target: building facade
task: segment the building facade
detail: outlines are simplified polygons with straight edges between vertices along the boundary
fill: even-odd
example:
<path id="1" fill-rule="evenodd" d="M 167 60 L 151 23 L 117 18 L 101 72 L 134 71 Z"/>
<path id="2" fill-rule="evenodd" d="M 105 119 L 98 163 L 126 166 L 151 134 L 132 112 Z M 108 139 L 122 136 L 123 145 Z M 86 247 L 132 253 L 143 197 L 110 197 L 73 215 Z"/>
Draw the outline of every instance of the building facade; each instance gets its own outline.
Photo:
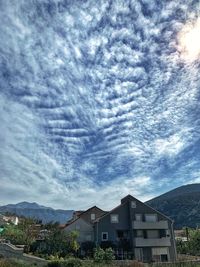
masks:
<path id="1" fill-rule="evenodd" d="M 146 262 L 155 262 L 176 261 L 176 248 L 172 220 L 164 215 L 133 197 L 129 195 L 121 200 L 121 204 L 109 212 L 105 212 L 96 207 L 93 207 L 85 212 L 81 213 L 78 217 L 65 228 L 68 231 L 75 230 L 79 231 L 80 235 L 79 242 L 92 241 L 96 244 L 104 248 L 107 247 L 112 247 L 115 251 L 117 256 L 122 255 L 122 257 L 126 254 L 139 261 Z"/>
<path id="2" fill-rule="evenodd" d="M 93 242 L 94 240 L 94 223 L 96 219 L 104 215 L 106 212 L 102 210 L 95 206 L 85 211 L 75 211 L 71 220 L 68 221 L 64 229 L 65 229 L 66 232 L 75 231 L 79 232 L 79 235 L 77 240 L 80 244 L 84 242 L 90 241 Z"/>

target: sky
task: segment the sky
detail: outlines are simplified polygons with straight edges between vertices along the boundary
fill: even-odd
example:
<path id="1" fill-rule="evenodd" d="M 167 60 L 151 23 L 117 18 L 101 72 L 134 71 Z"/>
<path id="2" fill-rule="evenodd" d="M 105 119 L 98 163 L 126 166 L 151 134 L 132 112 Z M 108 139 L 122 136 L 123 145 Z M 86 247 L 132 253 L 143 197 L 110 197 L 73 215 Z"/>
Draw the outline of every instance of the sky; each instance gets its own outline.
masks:
<path id="1" fill-rule="evenodd" d="M 130 194 L 143 201 L 150 199 L 176 187 L 186 184 L 200 182 L 200 60 L 200 2 L 195 0 L 100 0 L 96 1 L 90 0 L 28 0 L 0 0 L 0 160 L 0 205 L 25 201 L 35 202 L 56 208 L 71 209 L 85 209 L 95 205 L 107 210 L 119 204 L 121 198 Z"/>

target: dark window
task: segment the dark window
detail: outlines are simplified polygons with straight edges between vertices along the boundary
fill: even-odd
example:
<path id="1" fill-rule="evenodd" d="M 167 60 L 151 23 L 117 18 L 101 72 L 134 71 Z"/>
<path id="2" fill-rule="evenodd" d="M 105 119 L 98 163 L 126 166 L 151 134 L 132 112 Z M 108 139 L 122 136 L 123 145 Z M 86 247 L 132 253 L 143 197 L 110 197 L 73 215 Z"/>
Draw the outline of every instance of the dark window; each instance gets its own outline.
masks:
<path id="1" fill-rule="evenodd" d="M 161 262 L 167 262 L 168 260 L 168 255 L 166 254 L 161 254 Z"/>
<path id="2" fill-rule="evenodd" d="M 165 237 L 166 237 L 166 231 L 163 229 L 161 229 L 160 232 L 160 238 Z"/>
<path id="3" fill-rule="evenodd" d="M 102 241 L 107 241 L 108 239 L 108 233 L 106 232 L 102 232 Z"/>

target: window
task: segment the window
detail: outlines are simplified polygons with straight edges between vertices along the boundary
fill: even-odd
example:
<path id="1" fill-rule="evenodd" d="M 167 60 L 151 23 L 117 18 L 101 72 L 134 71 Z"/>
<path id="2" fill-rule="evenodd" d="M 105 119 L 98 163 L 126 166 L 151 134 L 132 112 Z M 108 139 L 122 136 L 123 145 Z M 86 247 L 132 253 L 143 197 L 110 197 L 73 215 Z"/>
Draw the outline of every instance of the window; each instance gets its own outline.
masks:
<path id="1" fill-rule="evenodd" d="M 142 221 L 142 214 L 135 214 L 135 220 L 138 221 Z"/>
<path id="2" fill-rule="evenodd" d="M 108 239 L 108 232 L 102 232 L 102 241 L 107 241 Z"/>
<path id="3" fill-rule="evenodd" d="M 131 201 L 131 208 L 136 208 L 136 201 Z"/>
<path id="4" fill-rule="evenodd" d="M 169 253 L 168 248 L 152 248 L 152 257 L 153 261 L 158 261 L 156 262 L 160 261 L 159 262 L 161 261 L 165 262 L 163 261 L 168 261 L 169 259 Z"/>
<path id="5" fill-rule="evenodd" d="M 160 232 L 160 238 L 166 237 L 166 230 L 165 229 L 161 229 Z"/>
<path id="6" fill-rule="evenodd" d="M 91 220 L 95 220 L 95 214 L 93 212 L 91 215 Z"/>
<path id="7" fill-rule="evenodd" d="M 111 223 L 118 223 L 119 222 L 119 218 L 118 214 L 111 214 Z"/>
<path id="8" fill-rule="evenodd" d="M 145 214 L 145 221 L 148 222 L 156 222 L 157 220 L 157 214 Z"/>
<path id="9" fill-rule="evenodd" d="M 116 231 L 117 235 L 117 238 L 120 240 L 127 239 L 128 237 L 128 231 L 124 230 L 118 230 Z"/>

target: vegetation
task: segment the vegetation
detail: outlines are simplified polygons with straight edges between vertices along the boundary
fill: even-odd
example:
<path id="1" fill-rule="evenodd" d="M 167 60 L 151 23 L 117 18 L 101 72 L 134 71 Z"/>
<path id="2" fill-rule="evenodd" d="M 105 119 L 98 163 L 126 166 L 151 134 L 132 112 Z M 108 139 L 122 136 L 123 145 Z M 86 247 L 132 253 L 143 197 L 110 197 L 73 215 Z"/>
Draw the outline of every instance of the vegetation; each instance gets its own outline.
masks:
<path id="1" fill-rule="evenodd" d="M 83 261 L 75 259 L 69 259 L 65 261 L 53 261 L 49 263 L 45 266 L 43 267 L 109 267 L 112 265 L 108 264 L 103 264 L 95 263 L 91 261 Z M 0 261 L 0 267 L 35 267 L 35 265 L 32 265 L 24 263 L 19 261 L 5 260 Z M 124 263 L 121 265 L 116 265 L 118 266 L 113 265 L 113 267 L 142 267 L 143 265 L 136 262 L 131 262 L 133 263 Z M 190 267 L 188 266 L 183 266 L 186 267 Z"/>
<path id="2" fill-rule="evenodd" d="M 49 263 L 48 262 L 48 267 L 83 267 L 83 261 L 79 260 L 81 259 L 72 258 L 64 261 L 53 261 Z"/>
<path id="3" fill-rule="evenodd" d="M 108 248 L 104 250 L 101 248 L 96 248 L 94 252 L 94 262 L 98 263 L 102 263 L 111 264 L 114 259 L 115 259 L 113 250 L 111 249 L 113 248 Z"/>
<path id="4" fill-rule="evenodd" d="M 75 231 L 70 232 L 72 233 L 67 233 L 62 230 L 58 228 L 56 228 L 51 230 L 47 236 L 41 242 L 37 242 L 33 243 L 31 247 L 31 251 L 36 255 L 38 256 L 45 257 L 48 259 L 52 257 L 57 258 L 63 258 L 70 255 L 76 255 L 79 248 L 79 243 L 78 245 L 77 239 L 78 233 Z"/>
<path id="5" fill-rule="evenodd" d="M 91 241 L 86 241 L 81 244 L 81 248 L 84 252 L 85 253 L 85 257 L 93 257 L 95 245 L 95 243 Z"/>
<path id="6" fill-rule="evenodd" d="M 22 262 L 22 261 L 13 260 L 9 260 L 3 259 L 1 260 L 0 258 L 0 267 L 35 267 L 35 265 Z"/>
<path id="7" fill-rule="evenodd" d="M 188 238 L 188 241 L 183 242 L 182 240 L 178 240 L 177 243 L 177 252 L 180 254 L 188 254 L 196 256 L 200 256 L 200 231 L 199 229 L 193 230 L 195 229 L 189 229 L 187 228 L 186 230 Z"/>
<path id="8" fill-rule="evenodd" d="M 14 225 L 11 223 L 7 225 L 4 227 L 4 231 L 1 233 L 1 237 L 5 239 L 10 241 L 12 244 L 17 245 L 24 245 L 28 247 L 29 248 L 31 243 L 35 240 L 36 236 L 35 237 L 35 233 L 32 229 L 32 226 L 36 224 L 36 222 L 32 219 L 23 218 L 19 224 L 18 225 Z"/>
<path id="9" fill-rule="evenodd" d="M 79 245 L 77 241 L 78 233 L 79 232 L 73 231 L 69 234 L 59 228 L 59 223 L 49 223 L 43 226 L 39 225 L 39 229 L 36 220 L 23 218 L 18 225 L 9 224 L 4 227 L 4 231 L 1 232 L 0 237 L 5 239 L 9 241 L 15 245 L 25 245 L 25 252 L 28 253 L 30 252 L 35 255 L 49 259 L 51 257 L 57 258 L 76 255 L 79 248 Z M 45 233 L 41 238 L 39 237 L 41 229 L 45 229 Z"/>

